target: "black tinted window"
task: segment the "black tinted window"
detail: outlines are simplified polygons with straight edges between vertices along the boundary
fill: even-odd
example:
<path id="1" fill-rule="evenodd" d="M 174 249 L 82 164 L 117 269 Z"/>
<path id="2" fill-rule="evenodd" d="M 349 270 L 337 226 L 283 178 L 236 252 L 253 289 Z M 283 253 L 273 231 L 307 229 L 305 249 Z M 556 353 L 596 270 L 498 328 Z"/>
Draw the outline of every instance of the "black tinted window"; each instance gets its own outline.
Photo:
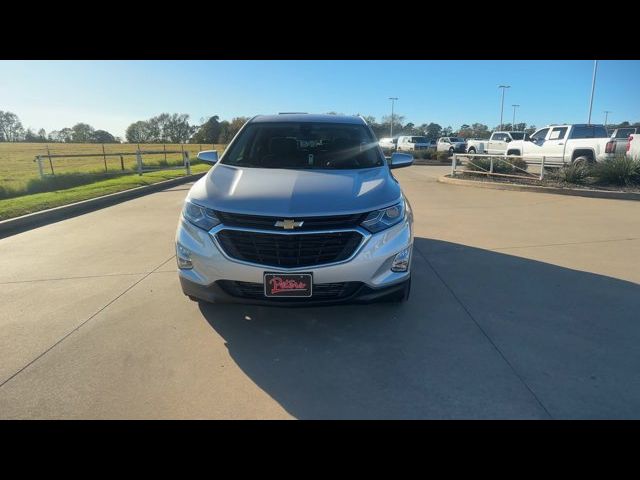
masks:
<path id="1" fill-rule="evenodd" d="M 249 124 L 232 145 L 220 163 L 245 167 L 267 168 L 348 169 L 370 168 L 385 165 L 385 159 L 381 154 L 377 143 L 366 126 L 357 124 L 329 123 L 311 123 L 275 122 Z"/>
<path id="2" fill-rule="evenodd" d="M 624 139 L 628 138 L 628 136 L 635 133 L 635 128 L 622 128 L 624 129 L 619 129 L 617 130 L 615 138 L 618 139 Z"/>
<path id="3" fill-rule="evenodd" d="M 608 138 L 609 136 L 604 126 L 597 126 L 590 125 L 586 126 L 575 126 L 571 133 L 571 139 L 588 138 Z"/>

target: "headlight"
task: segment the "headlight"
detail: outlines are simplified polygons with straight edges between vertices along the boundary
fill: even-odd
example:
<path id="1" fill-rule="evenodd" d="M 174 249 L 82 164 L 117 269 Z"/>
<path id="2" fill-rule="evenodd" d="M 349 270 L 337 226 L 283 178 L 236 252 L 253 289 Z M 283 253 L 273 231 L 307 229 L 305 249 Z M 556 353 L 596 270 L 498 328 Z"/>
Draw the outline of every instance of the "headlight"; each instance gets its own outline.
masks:
<path id="1" fill-rule="evenodd" d="M 219 219 L 216 216 L 213 210 L 199 206 L 186 200 L 185 202 L 182 213 L 182 214 L 185 219 L 191 223 L 207 231 L 221 223 Z"/>
<path id="2" fill-rule="evenodd" d="M 404 200 L 393 206 L 380 210 L 370 212 L 361 224 L 365 228 L 371 232 L 374 233 L 381 231 L 394 225 L 401 222 L 405 217 L 405 203 Z"/>

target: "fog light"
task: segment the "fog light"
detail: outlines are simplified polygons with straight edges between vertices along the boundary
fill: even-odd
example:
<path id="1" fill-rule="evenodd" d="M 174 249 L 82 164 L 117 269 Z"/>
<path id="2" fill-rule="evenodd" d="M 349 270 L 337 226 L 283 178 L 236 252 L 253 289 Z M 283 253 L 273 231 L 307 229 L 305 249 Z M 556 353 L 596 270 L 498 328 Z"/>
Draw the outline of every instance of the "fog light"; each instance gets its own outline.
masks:
<path id="1" fill-rule="evenodd" d="M 176 245 L 176 255 L 178 268 L 183 269 L 192 269 L 193 265 L 191 259 L 191 252 L 180 244 L 178 242 Z"/>
<path id="2" fill-rule="evenodd" d="M 410 253 L 410 247 L 403 250 L 395 256 L 391 267 L 391 271 L 396 272 L 405 272 L 409 269 Z"/>

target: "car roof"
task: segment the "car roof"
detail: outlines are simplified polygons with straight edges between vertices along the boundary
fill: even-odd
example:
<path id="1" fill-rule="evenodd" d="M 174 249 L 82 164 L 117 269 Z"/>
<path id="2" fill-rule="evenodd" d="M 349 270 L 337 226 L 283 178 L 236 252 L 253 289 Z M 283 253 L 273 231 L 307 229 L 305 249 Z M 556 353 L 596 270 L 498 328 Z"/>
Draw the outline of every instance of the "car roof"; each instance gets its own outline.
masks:
<path id="1" fill-rule="evenodd" d="M 357 116 L 322 114 L 290 113 L 280 113 L 282 114 L 270 115 L 258 115 L 251 119 L 250 123 L 284 122 L 307 122 L 330 123 L 361 124 L 361 125 L 366 123 L 361 117 Z"/>

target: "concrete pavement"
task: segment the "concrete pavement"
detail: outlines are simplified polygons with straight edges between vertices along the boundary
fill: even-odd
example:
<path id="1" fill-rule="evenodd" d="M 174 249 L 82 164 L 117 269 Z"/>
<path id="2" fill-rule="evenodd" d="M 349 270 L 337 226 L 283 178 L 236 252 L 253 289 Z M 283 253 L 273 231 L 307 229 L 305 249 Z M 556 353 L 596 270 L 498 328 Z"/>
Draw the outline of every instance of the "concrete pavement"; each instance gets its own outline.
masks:
<path id="1" fill-rule="evenodd" d="M 414 210 L 416 236 L 411 300 L 405 304 L 288 309 L 237 305 L 199 305 L 182 296 L 175 271 L 173 240 L 178 215 L 188 186 L 181 186 L 0 240 L 0 418 L 640 418 L 640 206 L 637 202 L 479 189 L 440 184 L 436 180 L 448 167 L 416 166 L 396 171 Z"/>

